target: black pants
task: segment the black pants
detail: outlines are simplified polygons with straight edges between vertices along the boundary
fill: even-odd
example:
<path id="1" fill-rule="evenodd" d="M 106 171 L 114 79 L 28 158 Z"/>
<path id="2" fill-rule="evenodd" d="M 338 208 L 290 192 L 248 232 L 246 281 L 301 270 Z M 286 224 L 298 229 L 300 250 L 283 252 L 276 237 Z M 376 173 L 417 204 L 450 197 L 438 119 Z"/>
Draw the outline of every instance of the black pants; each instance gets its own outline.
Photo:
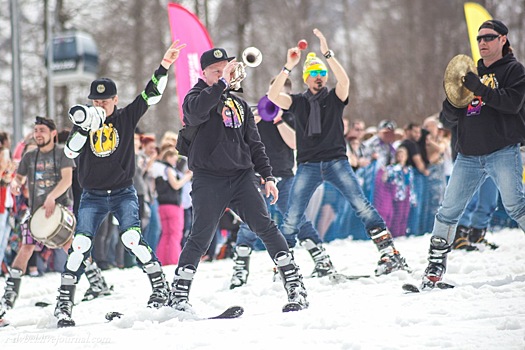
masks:
<path id="1" fill-rule="evenodd" d="M 254 181 L 255 174 L 252 170 L 248 170 L 235 177 L 224 177 L 205 174 L 194 174 L 191 194 L 192 200 L 194 217 L 192 231 L 181 253 L 178 265 L 183 266 L 189 265 L 198 266 L 201 256 L 205 254 L 213 238 L 221 217 L 227 208 L 233 209 L 250 228 L 254 232 L 259 236 L 265 245 L 271 258 L 274 259 L 277 253 L 289 250 L 286 241 L 277 227 L 274 221 L 270 219 L 265 201 Z"/>

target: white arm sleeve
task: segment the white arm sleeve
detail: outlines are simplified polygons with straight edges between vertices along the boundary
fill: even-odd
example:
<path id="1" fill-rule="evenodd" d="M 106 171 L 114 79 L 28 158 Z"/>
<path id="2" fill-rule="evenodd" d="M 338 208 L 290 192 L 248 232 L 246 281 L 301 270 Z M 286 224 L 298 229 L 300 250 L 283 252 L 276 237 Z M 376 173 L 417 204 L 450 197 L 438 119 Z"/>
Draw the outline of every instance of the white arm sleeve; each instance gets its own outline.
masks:
<path id="1" fill-rule="evenodd" d="M 85 144 L 88 136 L 77 131 L 68 139 L 65 145 L 64 150 L 65 156 L 71 159 L 77 158 Z"/>
<path id="2" fill-rule="evenodd" d="M 75 105 L 70 108 L 68 116 L 71 121 L 76 125 L 87 131 L 95 131 L 99 129 L 103 124 L 106 118 L 106 114 L 103 108 L 97 107 L 81 105 Z"/>

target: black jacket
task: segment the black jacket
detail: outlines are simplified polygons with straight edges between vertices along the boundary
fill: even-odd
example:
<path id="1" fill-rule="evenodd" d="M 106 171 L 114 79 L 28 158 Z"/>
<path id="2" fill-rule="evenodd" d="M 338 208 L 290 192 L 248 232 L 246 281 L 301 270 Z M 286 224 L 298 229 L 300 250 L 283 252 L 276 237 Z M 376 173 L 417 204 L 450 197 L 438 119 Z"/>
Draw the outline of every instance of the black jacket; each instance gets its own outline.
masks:
<path id="1" fill-rule="evenodd" d="M 198 131 L 191 145 L 188 157 L 189 167 L 196 175 L 200 172 L 221 176 L 234 176 L 248 169 L 253 168 L 265 178 L 271 175 L 272 171 L 264 146 L 260 138 L 253 115 L 248 105 L 244 100 L 225 91 L 226 85 L 221 81 L 211 86 L 199 78 L 197 84 L 186 95 L 183 103 L 184 123 L 191 126 L 199 126 Z M 234 128 L 225 126 L 222 113 L 227 97 L 237 102 L 232 112 L 240 116 L 241 126 Z"/>
<path id="2" fill-rule="evenodd" d="M 483 80 L 485 85 L 478 92 L 480 96 L 475 98 L 468 107 L 460 109 L 454 107 L 445 99 L 441 118 L 445 125 L 451 127 L 457 123 L 457 142 L 455 146 L 457 151 L 465 155 L 485 155 L 514 144 L 523 143 L 525 139 L 525 67 L 515 59 L 514 54 L 508 54 L 488 67 L 483 64 L 483 59 L 478 61 L 478 74 Z M 475 111 L 477 106 L 480 111 Z"/>
<path id="3" fill-rule="evenodd" d="M 134 132 L 138 122 L 148 109 L 148 104 L 140 93 L 132 103 L 123 108 L 115 109 L 111 116 L 107 117 L 103 127 L 95 132 L 91 132 L 78 158 L 78 178 L 80 185 L 83 189 L 100 190 L 114 190 L 132 186 L 135 169 Z M 161 66 L 154 72 L 157 78 L 167 74 L 166 69 Z M 150 80 L 145 89 L 146 94 L 155 88 L 155 84 Z M 83 132 L 78 126 L 74 126 L 70 134 L 71 136 L 77 131 Z"/>

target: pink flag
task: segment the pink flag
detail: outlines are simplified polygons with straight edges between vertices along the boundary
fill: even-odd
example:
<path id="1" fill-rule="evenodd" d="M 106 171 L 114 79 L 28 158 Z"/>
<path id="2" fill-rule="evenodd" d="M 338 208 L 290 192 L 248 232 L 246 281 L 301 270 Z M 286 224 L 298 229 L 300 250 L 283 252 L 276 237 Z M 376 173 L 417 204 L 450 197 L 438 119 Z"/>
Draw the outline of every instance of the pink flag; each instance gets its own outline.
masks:
<path id="1" fill-rule="evenodd" d="M 180 55 L 175 64 L 177 92 L 179 104 L 179 109 L 181 120 L 183 116 L 182 109 L 182 105 L 184 98 L 187 93 L 197 82 L 199 77 L 201 77 L 200 58 L 201 54 L 213 47 L 211 39 L 206 29 L 195 15 L 179 4 L 168 3 L 168 13 L 172 39 L 174 40 L 179 39 L 180 43 L 184 43 L 188 46 L 181 50 Z"/>

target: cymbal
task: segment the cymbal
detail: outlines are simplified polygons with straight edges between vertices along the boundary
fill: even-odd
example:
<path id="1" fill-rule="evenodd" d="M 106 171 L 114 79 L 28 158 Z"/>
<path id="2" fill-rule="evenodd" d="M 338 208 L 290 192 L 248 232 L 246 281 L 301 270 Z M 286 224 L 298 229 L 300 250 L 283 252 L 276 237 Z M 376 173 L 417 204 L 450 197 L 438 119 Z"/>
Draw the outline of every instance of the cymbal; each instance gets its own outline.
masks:
<path id="1" fill-rule="evenodd" d="M 452 59 L 448 64 L 445 71 L 443 84 L 446 96 L 449 102 L 456 108 L 465 108 L 473 100 L 474 96 L 473 92 L 464 87 L 463 82 L 464 76 L 469 72 L 473 72 L 477 75 L 477 69 L 472 58 L 464 54 L 460 54 L 452 58 Z"/>

